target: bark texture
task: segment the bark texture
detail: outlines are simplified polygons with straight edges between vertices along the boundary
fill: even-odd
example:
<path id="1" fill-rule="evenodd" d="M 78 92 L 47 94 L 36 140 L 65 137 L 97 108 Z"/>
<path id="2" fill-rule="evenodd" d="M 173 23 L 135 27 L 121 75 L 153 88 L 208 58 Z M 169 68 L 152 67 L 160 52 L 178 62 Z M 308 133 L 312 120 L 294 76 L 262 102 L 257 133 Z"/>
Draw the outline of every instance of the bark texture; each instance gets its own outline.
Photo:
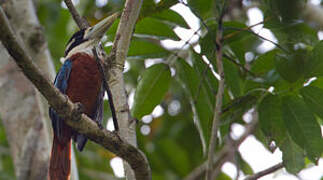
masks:
<path id="1" fill-rule="evenodd" d="M 130 44 L 131 39 L 135 25 L 137 19 L 142 5 L 142 0 L 127 0 L 122 14 L 121 16 L 113 46 L 112 51 L 109 57 L 105 59 L 106 66 L 105 70 L 108 82 L 113 96 L 113 100 L 120 129 L 121 136 L 125 138 L 127 142 L 136 147 L 137 147 L 136 130 L 136 121 L 131 118 L 129 108 L 123 75 L 123 71 L 125 62 Z M 135 175 L 128 163 L 124 162 L 126 178 L 129 180 L 136 180 Z"/>
<path id="2" fill-rule="evenodd" d="M 40 94 L 23 74 L 14 62 L 11 57 L 0 42 L 0 99 L 2 104 L 0 107 L 0 117 L 4 125 L 15 167 L 15 174 L 17 179 L 29 180 L 41 180 L 46 179 L 51 146 L 50 121 L 48 115 L 48 103 Z M 55 71 L 43 32 L 42 28 L 37 18 L 34 6 L 33 1 L 29 0 L 14 0 L 6 1 L 1 5 L 4 9 L 6 14 L 15 30 L 16 34 L 20 36 L 25 45 L 25 50 L 32 56 L 34 61 L 46 74 L 52 81 L 55 76 Z M 74 165 L 72 177 L 77 177 L 76 165 Z M 73 157 L 73 162 L 76 163 Z"/>

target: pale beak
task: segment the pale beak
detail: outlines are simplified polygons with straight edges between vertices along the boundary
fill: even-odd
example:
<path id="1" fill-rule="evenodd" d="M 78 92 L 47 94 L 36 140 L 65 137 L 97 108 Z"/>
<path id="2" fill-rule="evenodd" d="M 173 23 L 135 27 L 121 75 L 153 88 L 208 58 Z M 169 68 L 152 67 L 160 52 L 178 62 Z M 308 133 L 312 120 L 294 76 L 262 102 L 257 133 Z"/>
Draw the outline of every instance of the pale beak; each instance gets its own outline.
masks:
<path id="1" fill-rule="evenodd" d="M 86 33 L 85 38 L 91 40 L 89 39 L 99 40 L 97 41 L 101 40 L 101 39 L 108 30 L 109 28 L 118 17 L 119 17 L 120 13 L 118 12 L 116 13 L 115 13 L 110 16 L 105 18 L 95 25 L 91 27 L 90 28 L 88 32 Z"/>

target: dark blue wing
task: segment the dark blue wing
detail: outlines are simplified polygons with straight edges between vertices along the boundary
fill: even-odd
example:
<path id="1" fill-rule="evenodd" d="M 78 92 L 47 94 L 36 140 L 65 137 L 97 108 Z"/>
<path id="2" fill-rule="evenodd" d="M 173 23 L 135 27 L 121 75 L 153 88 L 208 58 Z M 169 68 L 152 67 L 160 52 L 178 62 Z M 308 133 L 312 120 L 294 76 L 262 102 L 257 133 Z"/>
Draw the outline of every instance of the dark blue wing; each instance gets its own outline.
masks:
<path id="1" fill-rule="evenodd" d="M 66 93 L 67 85 L 69 77 L 72 67 L 72 62 L 70 60 L 66 60 L 61 68 L 58 73 L 55 79 L 54 84 L 56 88 L 57 88 L 64 94 Z"/>
<path id="2" fill-rule="evenodd" d="M 56 88 L 57 88 L 64 94 L 66 94 L 66 89 L 67 91 L 69 77 L 72 67 L 72 63 L 70 60 L 66 60 L 55 78 L 54 84 Z M 52 121 L 52 126 L 54 130 L 54 132 L 58 137 L 59 139 L 61 136 L 61 126 L 62 122 L 53 108 L 50 107 L 49 110 L 49 115 Z"/>

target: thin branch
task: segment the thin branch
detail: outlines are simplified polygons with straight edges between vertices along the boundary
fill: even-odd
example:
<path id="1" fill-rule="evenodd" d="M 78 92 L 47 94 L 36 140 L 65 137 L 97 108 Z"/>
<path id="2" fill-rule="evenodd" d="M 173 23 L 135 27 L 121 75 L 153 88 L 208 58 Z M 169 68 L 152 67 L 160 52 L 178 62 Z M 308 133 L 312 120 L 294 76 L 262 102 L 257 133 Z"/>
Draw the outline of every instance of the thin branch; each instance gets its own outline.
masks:
<path id="1" fill-rule="evenodd" d="M 64 0 L 64 1 L 70 12 L 71 13 L 74 20 L 79 27 L 81 29 L 85 29 L 89 27 L 90 26 L 86 19 L 82 18 L 77 11 L 73 4 L 71 0 Z"/>
<path id="2" fill-rule="evenodd" d="M 271 17 L 268 17 L 262 21 L 252 25 L 248 26 L 237 31 L 235 31 L 226 35 L 223 39 L 225 40 L 234 36 L 238 34 L 244 30 L 249 30 L 256 26 L 263 24 L 267 21 L 271 19 Z"/>
<path id="3" fill-rule="evenodd" d="M 216 155 L 213 159 L 212 164 L 213 168 L 214 166 L 212 177 L 215 177 L 221 168 L 224 163 L 232 158 L 234 154 L 237 150 L 241 144 L 247 137 L 253 133 L 257 125 L 258 121 L 258 114 L 256 110 L 254 110 L 253 115 L 252 121 L 249 124 L 245 125 L 245 131 L 241 137 L 237 140 L 228 139 L 227 143 L 224 146 Z M 196 180 L 201 179 L 206 172 L 207 166 L 208 161 L 206 161 L 197 167 L 189 174 L 183 179 L 185 180 Z"/>
<path id="4" fill-rule="evenodd" d="M 241 144 L 248 136 L 252 134 L 257 126 L 258 120 L 258 113 L 255 109 L 252 113 L 252 121 L 248 124 L 245 127 L 245 131 L 239 139 L 235 141 L 230 138 L 226 145 L 223 149 L 224 149 L 222 153 L 226 155 L 227 156 L 223 157 L 224 160 L 218 162 L 214 167 L 212 175 L 212 179 L 215 179 L 219 174 L 223 165 L 225 162 L 233 159 L 236 152 Z"/>
<path id="5" fill-rule="evenodd" d="M 217 70 L 220 77 L 217 94 L 216 97 L 216 101 L 213 120 L 212 128 L 211 132 L 211 136 L 209 144 L 208 157 L 208 162 L 206 174 L 206 180 L 210 180 L 212 179 L 213 159 L 215 153 L 214 153 L 216 142 L 218 129 L 218 125 L 220 121 L 221 112 L 222 108 L 224 91 L 224 72 L 222 58 L 223 54 L 222 49 L 223 27 L 222 20 L 224 13 L 221 13 L 221 17 L 219 17 L 218 26 L 218 30 L 216 36 L 216 54 Z"/>
<path id="6" fill-rule="evenodd" d="M 276 171 L 284 167 L 283 163 L 278 163 L 278 164 L 273 166 L 269 168 L 259 172 L 253 175 L 249 176 L 246 178 L 244 179 L 247 180 L 257 180 L 257 179 L 267 175 Z"/>
<path id="7" fill-rule="evenodd" d="M 111 66 L 115 65 L 120 68 L 121 67 L 123 71 L 124 62 L 129 48 L 130 42 L 133 32 L 137 18 L 138 18 L 142 2 L 142 0 L 127 0 L 125 4 L 125 7 L 120 19 L 120 20 L 114 41 L 112 49 L 110 55 L 110 57 L 114 57 L 114 58 L 108 59 L 113 61 Z"/>
<path id="8" fill-rule="evenodd" d="M 13 59 L 20 68 L 24 74 L 35 86 L 48 101 L 51 107 L 55 109 L 59 116 L 63 118 L 68 125 L 79 132 L 85 135 L 90 139 L 119 156 L 128 162 L 133 169 L 138 180 L 151 180 L 150 168 L 147 160 L 142 152 L 135 147 L 128 143 L 122 138 L 118 134 L 110 132 L 106 130 L 101 130 L 97 125 L 97 124 L 84 114 L 81 114 L 79 105 L 73 103 L 56 88 L 54 86 L 43 74 L 33 62 L 31 57 L 26 52 L 23 44 L 20 45 L 21 40 L 17 40 L 19 36 L 15 35 L 3 10 L 0 6 L 0 39 Z"/>
<path id="9" fill-rule="evenodd" d="M 232 27 L 227 27 L 227 29 L 237 30 L 238 31 L 243 31 L 248 32 L 256 36 L 265 41 L 267 41 L 271 43 L 277 47 L 278 48 L 284 51 L 285 52 L 289 53 L 290 52 L 286 49 L 282 47 L 282 46 L 275 42 L 256 33 L 251 30 L 247 29 L 244 29 Z"/>
<path id="10" fill-rule="evenodd" d="M 241 68 L 247 73 L 249 73 L 252 77 L 256 77 L 256 75 L 248 69 L 242 64 L 239 63 L 233 59 L 233 58 L 226 54 L 223 54 L 223 58 L 224 57 L 230 61 L 237 66 Z"/>

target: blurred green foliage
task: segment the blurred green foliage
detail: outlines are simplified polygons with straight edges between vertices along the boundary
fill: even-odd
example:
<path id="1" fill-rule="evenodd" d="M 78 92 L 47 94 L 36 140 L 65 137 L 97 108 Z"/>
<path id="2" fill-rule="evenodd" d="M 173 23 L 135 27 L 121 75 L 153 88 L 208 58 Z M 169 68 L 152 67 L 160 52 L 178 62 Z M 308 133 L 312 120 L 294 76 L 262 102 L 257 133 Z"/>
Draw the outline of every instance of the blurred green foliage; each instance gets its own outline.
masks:
<path id="1" fill-rule="evenodd" d="M 205 161 L 205 151 L 208 144 L 218 82 L 216 75 L 215 40 L 218 27 L 217 21 L 220 8 L 224 3 L 214 4 L 214 0 L 188 0 L 186 5 L 199 19 L 200 29 L 192 33 L 198 36 L 198 40 L 189 43 L 200 46 L 201 52 L 188 45 L 171 50 L 165 40 L 179 41 L 181 36 L 173 30 L 177 27 L 190 29 L 189 20 L 169 7 L 181 2 L 174 0 L 144 0 L 143 5 L 130 46 L 127 62 L 129 66 L 124 74 L 128 94 L 134 93 L 134 102 L 132 108 L 133 115 L 139 119 L 137 131 L 139 147 L 147 156 L 150 163 L 154 180 L 174 180 L 181 179 L 187 175 L 196 167 Z M 303 20 L 299 11 L 306 4 L 305 0 L 265 0 L 259 2 L 258 7 L 264 15 L 263 27 L 271 31 L 277 40 L 274 48 L 266 52 L 258 46 L 266 40 L 260 37 L 247 26 L 247 20 L 226 19 L 223 25 L 223 42 L 225 82 L 225 91 L 223 113 L 221 117 L 219 142 L 223 142 L 229 134 L 232 123 L 246 124 L 241 117 L 258 103 L 259 125 L 255 135 L 269 150 L 269 143 L 274 142 L 283 153 L 283 162 L 288 172 L 296 174 L 310 162 L 315 163 L 322 156 L 323 142 L 320 130 L 323 108 L 323 62 L 323 41 L 318 41 L 318 28 Z M 67 9 L 63 8 L 60 1 L 48 0 L 40 0 L 37 4 L 37 12 L 47 38 L 50 51 L 57 69 L 61 66 L 60 59 L 64 53 L 65 45 L 69 38 L 78 29 Z M 114 174 L 108 161 L 116 156 L 94 143 L 89 142 L 82 153 L 76 152 L 80 180 L 100 179 L 99 174 Z M 80 1 L 76 8 L 93 24 L 116 11 L 122 10 L 124 0 L 109 0 L 105 6 L 99 8 L 94 1 Z M 1 149 L 8 149 L 2 125 L 0 125 L 0 179 L 14 177 L 12 161 L 8 154 L 3 154 Z M 236 163 L 244 174 L 253 174 L 252 169 L 240 154 L 236 154 Z M 110 29 L 103 43 L 108 53 L 111 47 L 107 44 L 113 42 L 118 23 L 118 20 Z M 111 114 L 106 100 L 104 118 L 106 123 Z M 157 104 L 164 110 L 158 115 L 152 113 Z M 151 129 L 146 136 L 140 131 L 145 124 Z M 222 173 L 217 179 L 232 179 L 227 175 Z M 141 121 L 142 117 L 152 117 L 152 122 Z M 303 86 L 313 77 L 317 79 L 309 85 Z M 245 9 L 239 9 L 245 14 Z M 270 87 L 273 91 L 267 92 Z"/>
<path id="2" fill-rule="evenodd" d="M 5 135 L 5 129 L 0 118 L 0 179 L 14 179 L 14 171 L 13 160 L 11 156 L 10 155 L 10 150 L 8 142 Z"/>

